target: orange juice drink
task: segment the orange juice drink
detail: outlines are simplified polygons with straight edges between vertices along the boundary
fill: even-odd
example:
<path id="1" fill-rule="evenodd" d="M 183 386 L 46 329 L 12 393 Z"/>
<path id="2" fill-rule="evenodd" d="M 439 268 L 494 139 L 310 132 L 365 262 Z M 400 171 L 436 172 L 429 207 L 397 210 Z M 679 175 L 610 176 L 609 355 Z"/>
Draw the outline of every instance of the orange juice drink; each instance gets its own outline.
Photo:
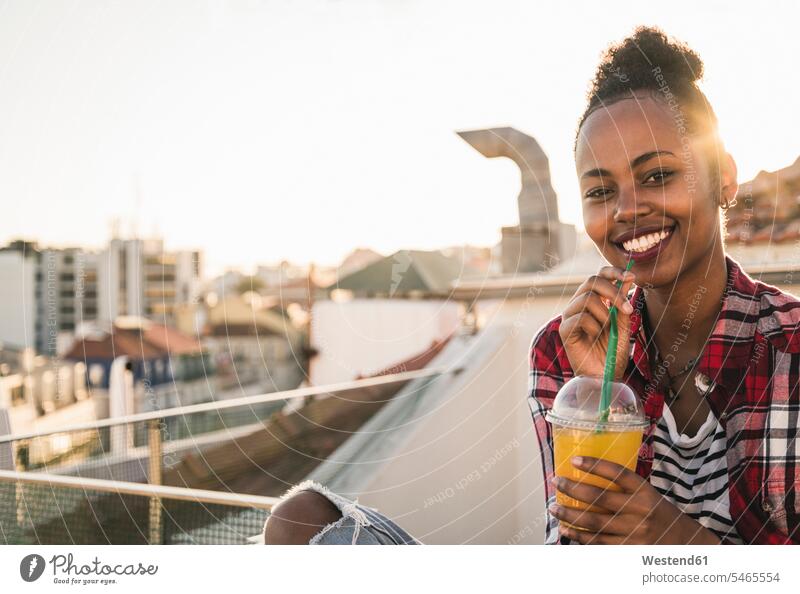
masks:
<path id="1" fill-rule="evenodd" d="M 575 467 L 571 462 L 572 456 L 589 456 L 614 462 L 635 471 L 638 452 L 642 442 L 642 430 L 622 431 L 599 431 L 554 426 L 553 431 L 553 440 L 555 475 L 575 481 L 613 490 L 619 490 L 616 484 L 603 478 L 583 471 Z M 569 507 L 594 511 L 601 511 L 597 507 L 573 498 L 557 490 L 556 495 L 557 503 Z"/>
<path id="2" fill-rule="evenodd" d="M 607 409 L 601 410 L 602 376 L 576 376 L 562 386 L 545 418 L 551 425 L 553 440 L 554 471 L 556 476 L 610 490 L 620 490 L 614 482 L 578 469 L 570 462 L 573 456 L 591 457 L 610 461 L 621 465 L 631 470 L 635 470 L 644 430 L 648 424 L 638 398 L 631 388 L 623 383 L 611 382 L 610 403 Z M 556 502 L 566 507 L 592 511 L 601 511 L 600 507 L 581 501 L 556 490 Z"/>

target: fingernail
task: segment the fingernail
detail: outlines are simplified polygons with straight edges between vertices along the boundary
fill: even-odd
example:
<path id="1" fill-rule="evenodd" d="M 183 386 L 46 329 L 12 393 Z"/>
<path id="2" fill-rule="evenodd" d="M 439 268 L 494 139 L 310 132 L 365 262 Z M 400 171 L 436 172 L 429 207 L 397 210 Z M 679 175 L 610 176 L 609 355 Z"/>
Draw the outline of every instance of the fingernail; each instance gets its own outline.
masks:
<path id="1" fill-rule="evenodd" d="M 622 306 L 623 311 L 628 314 L 632 313 L 633 312 L 633 308 L 630 302 L 626 301 L 625 302 Z"/>
<path id="2" fill-rule="evenodd" d="M 560 513 L 562 509 L 560 505 L 556 504 L 551 504 L 548 509 L 551 513 L 556 514 Z"/>
<path id="3" fill-rule="evenodd" d="M 576 457 L 572 457 L 572 464 L 575 466 L 580 466 L 582 465 L 584 461 L 583 457 L 579 456 L 574 456 Z"/>

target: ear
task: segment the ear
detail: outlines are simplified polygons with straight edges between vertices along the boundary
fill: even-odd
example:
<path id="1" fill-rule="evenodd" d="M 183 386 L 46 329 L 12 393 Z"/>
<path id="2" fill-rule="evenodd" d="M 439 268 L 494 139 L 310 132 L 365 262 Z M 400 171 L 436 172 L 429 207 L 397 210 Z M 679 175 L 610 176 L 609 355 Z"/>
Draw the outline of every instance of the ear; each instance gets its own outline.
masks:
<path id="1" fill-rule="evenodd" d="M 732 204 L 738 191 L 737 170 L 736 164 L 732 156 L 726 152 L 721 160 L 720 167 L 720 187 L 721 185 L 720 200 L 721 204 Z"/>

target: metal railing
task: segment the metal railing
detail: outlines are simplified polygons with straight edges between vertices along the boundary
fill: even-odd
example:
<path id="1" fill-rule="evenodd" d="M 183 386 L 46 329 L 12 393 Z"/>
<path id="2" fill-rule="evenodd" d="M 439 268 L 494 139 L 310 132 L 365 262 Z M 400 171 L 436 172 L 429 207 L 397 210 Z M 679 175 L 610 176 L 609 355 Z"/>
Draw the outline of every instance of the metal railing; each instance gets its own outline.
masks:
<path id="1" fill-rule="evenodd" d="M 270 509 L 278 502 L 278 498 L 195 489 L 27 472 L 0 471 L 0 539 L 7 544 L 106 544 L 129 543 L 164 544 L 182 543 L 203 544 L 242 544 L 253 541 L 262 531 Z M 122 521 L 112 522 L 115 517 L 122 516 Z"/>
<path id="2" fill-rule="evenodd" d="M 408 382 L 418 379 L 419 391 L 427 390 L 439 376 L 455 373 L 460 369 L 428 368 L 340 383 L 230 399 L 81 423 L 53 430 L 0 436 L 0 542 L 82 543 L 241 542 L 241 533 L 226 528 L 230 523 L 245 531 L 265 521 L 268 498 L 238 495 L 231 491 L 246 491 L 275 496 L 304 477 Z M 263 503 L 247 511 L 234 513 L 236 496 Z M 286 403 L 297 404 L 295 413 L 284 413 Z"/>
<path id="3" fill-rule="evenodd" d="M 426 368 L 420 370 L 397 373 L 321 386 L 308 387 L 210 402 L 94 421 L 42 432 L 32 432 L 0 436 L 0 443 L 32 438 L 66 432 L 72 432 L 111 427 L 115 425 L 182 416 L 211 411 L 217 411 L 259 404 L 277 402 L 312 396 L 329 395 L 345 391 L 399 383 L 419 379 L 460 372 L 460 368 Z"/>

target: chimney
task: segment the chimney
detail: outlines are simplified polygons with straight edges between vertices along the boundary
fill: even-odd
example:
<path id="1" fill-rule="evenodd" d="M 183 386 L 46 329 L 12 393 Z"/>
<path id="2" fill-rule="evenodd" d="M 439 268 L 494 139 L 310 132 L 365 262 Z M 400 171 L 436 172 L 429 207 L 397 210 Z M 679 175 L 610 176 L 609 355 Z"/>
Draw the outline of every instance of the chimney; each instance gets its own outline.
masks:
<path id="1" fill-rule="evenodd" d="M 511 127 L 497 128 L 457 132 L 459 136 L 487 158 L 506 157 L 514 161 L 520 169 L 522 186 L 518 199 L 519 225 L 502 229 L 501 258 L 503 273 L 534 272 L 546 270 L 574 255 L 576 238 L 574 226 L 561 223 L 559 219 L 557 197 L 550 182 L 549 160 L 534 138 Z"/>

